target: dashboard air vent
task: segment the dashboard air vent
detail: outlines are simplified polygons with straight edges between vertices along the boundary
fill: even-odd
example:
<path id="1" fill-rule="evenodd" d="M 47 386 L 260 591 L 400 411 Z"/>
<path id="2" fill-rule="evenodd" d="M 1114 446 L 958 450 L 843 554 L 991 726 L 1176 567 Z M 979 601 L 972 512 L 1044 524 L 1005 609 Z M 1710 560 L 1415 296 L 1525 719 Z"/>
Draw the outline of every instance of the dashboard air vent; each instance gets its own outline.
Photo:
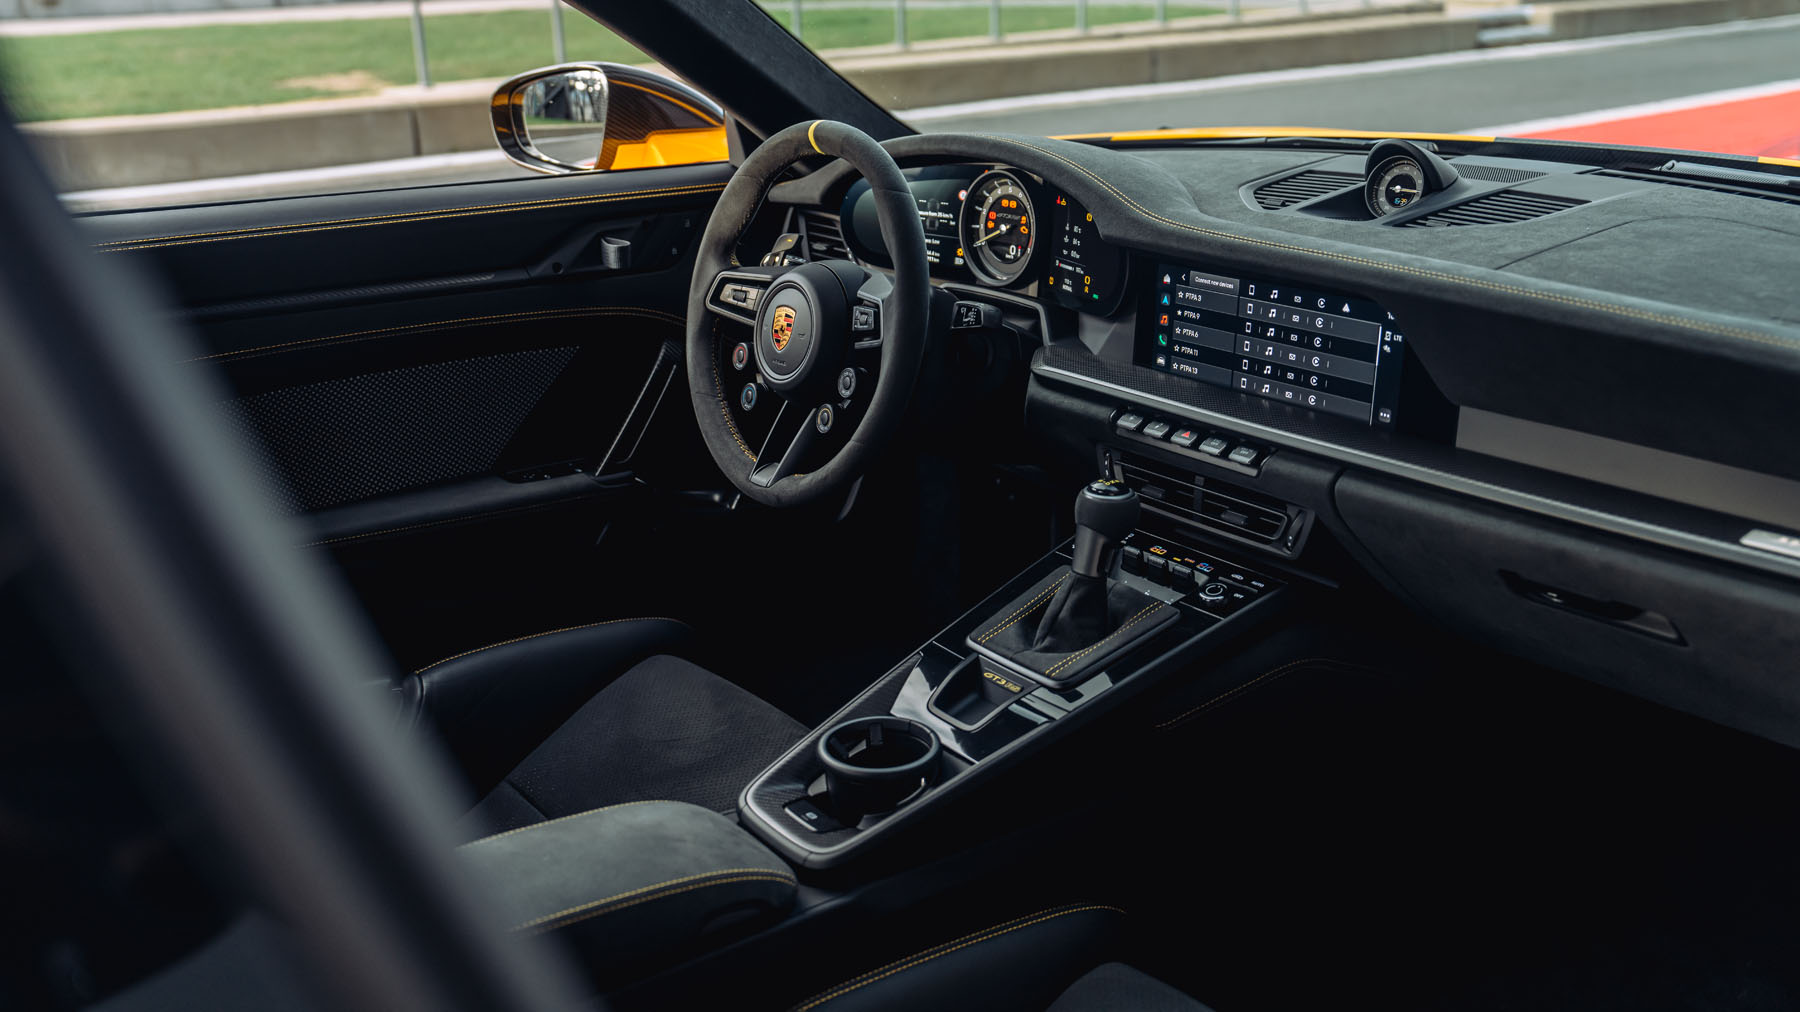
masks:
<path id="1" fill-rule="evenodd" d="M 1678 177 L 1657 173 L 1607 169 L 1596 171 L 1591 175 L 1650 182 L 1666 185 L 1705 190 L 1770 201 L 1800 205 L 1800 194 L 1786 194 L 1749 186 L 1737 186 L 1729 183 Z"/>
<path id="2" fill-rule="evenodd" d="M 1460 176 L 1471 179 L 1491 182 L 1518 183 L 1538 178 L 1546 174 L 1540 171 L 1478 164 L 1466 165 L 1459 161 L 1454 164 Z"/>
<path id="3" fill-rule="evenodd" d="M 1530 220 L 1587 203 L 1583 200 L 1552 195 L 1506 190 L 1476 198 L 1465 203 L 1434 212 L 1405 223 L 1402 228 L 1424 228 L 1515 223 Z"/>
<path id="4" fill-rule="evenodd" d="M 1362 177 L 1354 173 L 1314 170 L 1309 170 L 1259 186 L 1253 193 L 1254 199 L 1264 210 L 1276 210 L 1359 184 Z"/>
<path id="5" fill-rule="evenodd" d="M 1221 532 L 1264 545 L 1275 544 L 1293 521 L 1286 503 L 1211 476 L 1196 475 L 1129 452 L 1117 457 L 1124 482 L 1139 493 L 1146 507 L 1178 521 L 1204 529 Z"/>
<path id="6" fill-rule="evenodd" d="M 801 231 L 805 240 L 806 257 L 810 261 L 837 259 L 851 259 L 849 248 L 844 240 L 839 217 L 825 212 L 807 211 L 801 214 Z"/>

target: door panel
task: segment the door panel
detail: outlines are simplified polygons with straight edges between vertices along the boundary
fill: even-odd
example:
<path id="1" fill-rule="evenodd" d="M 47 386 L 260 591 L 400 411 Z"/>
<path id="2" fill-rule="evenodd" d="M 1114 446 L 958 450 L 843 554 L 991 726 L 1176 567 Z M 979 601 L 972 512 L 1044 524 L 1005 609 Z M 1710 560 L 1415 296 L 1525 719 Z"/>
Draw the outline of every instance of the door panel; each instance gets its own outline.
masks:
<path id="1" fill-rule="evenodd" d="M 691 247 L 732 167 L 708 165 L 88 216 L 82 221 L 102 255 L 130 257 L 166 281 L 177 313 L 191 323 L 205 345 L 194 366 L 221 370 L 233 396 L 216 406 L 219 420 L 265 451 L 258 480 L 285 509 L 308 518 L 314 544 L 337 558 L 403 664 L 415 666 L 473 645 L 629 610 L 594 549 L 609 524 L 641 508 L 648 494 L 715 482 L 677 389 Z"/>

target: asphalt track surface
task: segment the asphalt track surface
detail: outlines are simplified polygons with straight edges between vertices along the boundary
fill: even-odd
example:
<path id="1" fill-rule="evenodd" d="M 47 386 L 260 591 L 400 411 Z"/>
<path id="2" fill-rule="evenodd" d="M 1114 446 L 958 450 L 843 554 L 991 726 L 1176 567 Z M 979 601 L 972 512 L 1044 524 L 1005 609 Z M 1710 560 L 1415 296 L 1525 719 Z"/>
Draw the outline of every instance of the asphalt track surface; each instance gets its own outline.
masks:
<path id="1" fill-rule="evenodd" d="M 1193 126 L 1320 126 L 1352 129 L 1550 136 L 1800 158 L 1800 15 L 1780 18 L 1558 43 L 1547 43 L 1185 82 L 1034 96 L 902 112 L 919 129 L 1001 131 L 1042 135 Z M 71 208 L 167 204 L 517 177 L 527 173 L 492 151 L 341 168 L 71 195 Z"/>
<path id="2" fill-rule="evenodd" d="M 1492 133 L 1499 126 L 1509 135 L 1539 134 L 1542 120 L 1597 113 L 1602 120 L 1632 118 L 1630 108 L 1782 82 L 1790 96 L 1800 91 L 1800 18 L 1789 17 L 1665 32 L 1503 48 L 1195 82 L 1187 93 L 1158 94 L 1148 88 L 1093 94 L 1086 98 L 1043 96 L 994 109 L 973 105 L 917 111 L 915 124 L 929 130 L 997 130 L 1041 134 L 1191 126 L 1321 126 L 1373 130 Z M 1747 109 L 1764 114 L 1771 129 L 1743 131 L 1752 141 L 1776 133 L 1767 143 L 1786 150 L 1737 150 L 1741 153 L 1800 156 L 1800 117 L 1791 97 Z M 1595 139 L 1679 147 L 1695 125 L 1660 121 Z"/>

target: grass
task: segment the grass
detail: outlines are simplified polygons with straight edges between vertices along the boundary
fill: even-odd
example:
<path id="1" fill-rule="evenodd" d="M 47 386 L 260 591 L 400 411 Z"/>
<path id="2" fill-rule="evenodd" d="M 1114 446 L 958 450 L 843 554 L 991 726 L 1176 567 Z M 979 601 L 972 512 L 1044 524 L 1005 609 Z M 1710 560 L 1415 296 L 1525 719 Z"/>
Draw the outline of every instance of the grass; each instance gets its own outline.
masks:
<path id="1" fill-rule="evenodd" d="M 383 87 L 416 83 L 409 20 L 381 19 L 150 29 L 69 35 L 0 38 L 0 82 L 20 119 L 29 121 L 218 108 L 370 93 Z M 552 62 L 550 17 L 546 11 L 508 11 L 430 17 L 425 24 L 432 79 L 442 81 L 504 77 Z M 802 29 L 807 45 L 825 50 L 892 43 L 894 15 L 886 9 L 810 9 L 804 11 Z M 563 20 L 570 59 L 646 62 L 646 56 L 577 12 L 567 11 Z M 988 27 L 986 7 L 915 9 L 907 12 L 910 41 L 986 35 Z M 1003 31 L 1018 32 L 1073 27 L 1073 8 L 1003 8 Z M 1154 8 L 1147 4 L 1090 7 L 1090 24 L 1149 20 Z M 1215 8 L 1170 4 L 1171 17 L 1213 13 Z M 786 26 L 788 4 L 778 3 L 769 12 Z"/>
<path id="2" fill-rule="evenodd" d="M 367 93 L 386 86 L 416 83 L 410 24 L 407 19 L 207 26 L 0 39 L 0 80 L 21 119 L 36 120 L 147 113 L 273 103 L 301 99 Z M 504 77 L 552 62 L 550 16 L 544 12 L 508 11 L 428 18 L 426 33 L 431 72 L 435 81 Z M 643 55 L 587 18 L 572 13 L 564 19 L 570 58 L 643 62 Z"/>
<path id="3" fill-rule="evenodd" d="M 894 16 L 890 9 L 805 8 L 801 19 L 804 42 L 815 50 L 891 44 L 894 38 Z M 906 16 L 909 42 L 987 36 L 989 29 L 989 11 L 984 4 L 959 9 L 911 8 Z M 1001 30 L 1006 33 L 1075 28 L 1075 13 L 1073 4 L 1057 7 L 1002 7 Z M 1089 26 L 1148 21 L 1154 17 L 1154 6 L 1148 4 L 1090 5 L 1088 15 Z M 1167 15 L 1172 18 L 1220 13 L 1220 8 L 1170 2 Z M 790 5 L 776 1 L 765 6 L 769 14 L 791 31 Z"/>

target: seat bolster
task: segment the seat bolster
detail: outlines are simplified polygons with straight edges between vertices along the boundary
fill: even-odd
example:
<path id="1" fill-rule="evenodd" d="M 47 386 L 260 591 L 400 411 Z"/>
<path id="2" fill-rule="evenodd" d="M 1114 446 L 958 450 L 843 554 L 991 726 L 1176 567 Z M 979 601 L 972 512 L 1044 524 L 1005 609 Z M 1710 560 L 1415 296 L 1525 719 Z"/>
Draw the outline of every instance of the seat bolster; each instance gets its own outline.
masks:
<path id="1" fill-rule="evenodd" d="M 1123 963 L 1114 962 L 1101 965 L 1080 978 L 1064 992 L 1047 1012 L 1108 1012 L 1128 1009 L 1134 1012 L 1212 1012 L 1208 1007 L 1180 991 Z"/>
<path id="2" fill-rule="evenodd" d="M 1093 904 L 1074 904 L 1047 909 L 958 938 L 854 977 L 794 1007 L 794 1012 L 842 1012 L 904 1008 L 970 1008 L 1040 1012 L 1070 985 L 1081 970 L 1103 960 L 1123 913 L 1118 907 Z"/>
<path id="3" fill-rule="evenodd" d="M 792 904 L 797 883 L 791 868 L 731 820 L 701 807 L 674 801 L 639 801 L 607 807 L 506 831 L 461 846 L 459 852 L 473 874 L 486 879 L 503 904 L 509 929 L 530 934 L 556 932 L 572 939 L 588 961 L 616 961 L 640 954 L 675 952 L 720 924 L 777 913 Z"/>
<path id="4" fill-rule="evenodd" d="M 401 693 L 407 722 L 433 730 L 455 755 L 478 794 L 485 792 L 590 698 L 632 666 L 655 654 L 678 652 L 693 638 L 687 625 L 669 618 L 632 618 L 591 623 L 532 634 L 460 653 L 415 671 L 402 682 Z"/>

